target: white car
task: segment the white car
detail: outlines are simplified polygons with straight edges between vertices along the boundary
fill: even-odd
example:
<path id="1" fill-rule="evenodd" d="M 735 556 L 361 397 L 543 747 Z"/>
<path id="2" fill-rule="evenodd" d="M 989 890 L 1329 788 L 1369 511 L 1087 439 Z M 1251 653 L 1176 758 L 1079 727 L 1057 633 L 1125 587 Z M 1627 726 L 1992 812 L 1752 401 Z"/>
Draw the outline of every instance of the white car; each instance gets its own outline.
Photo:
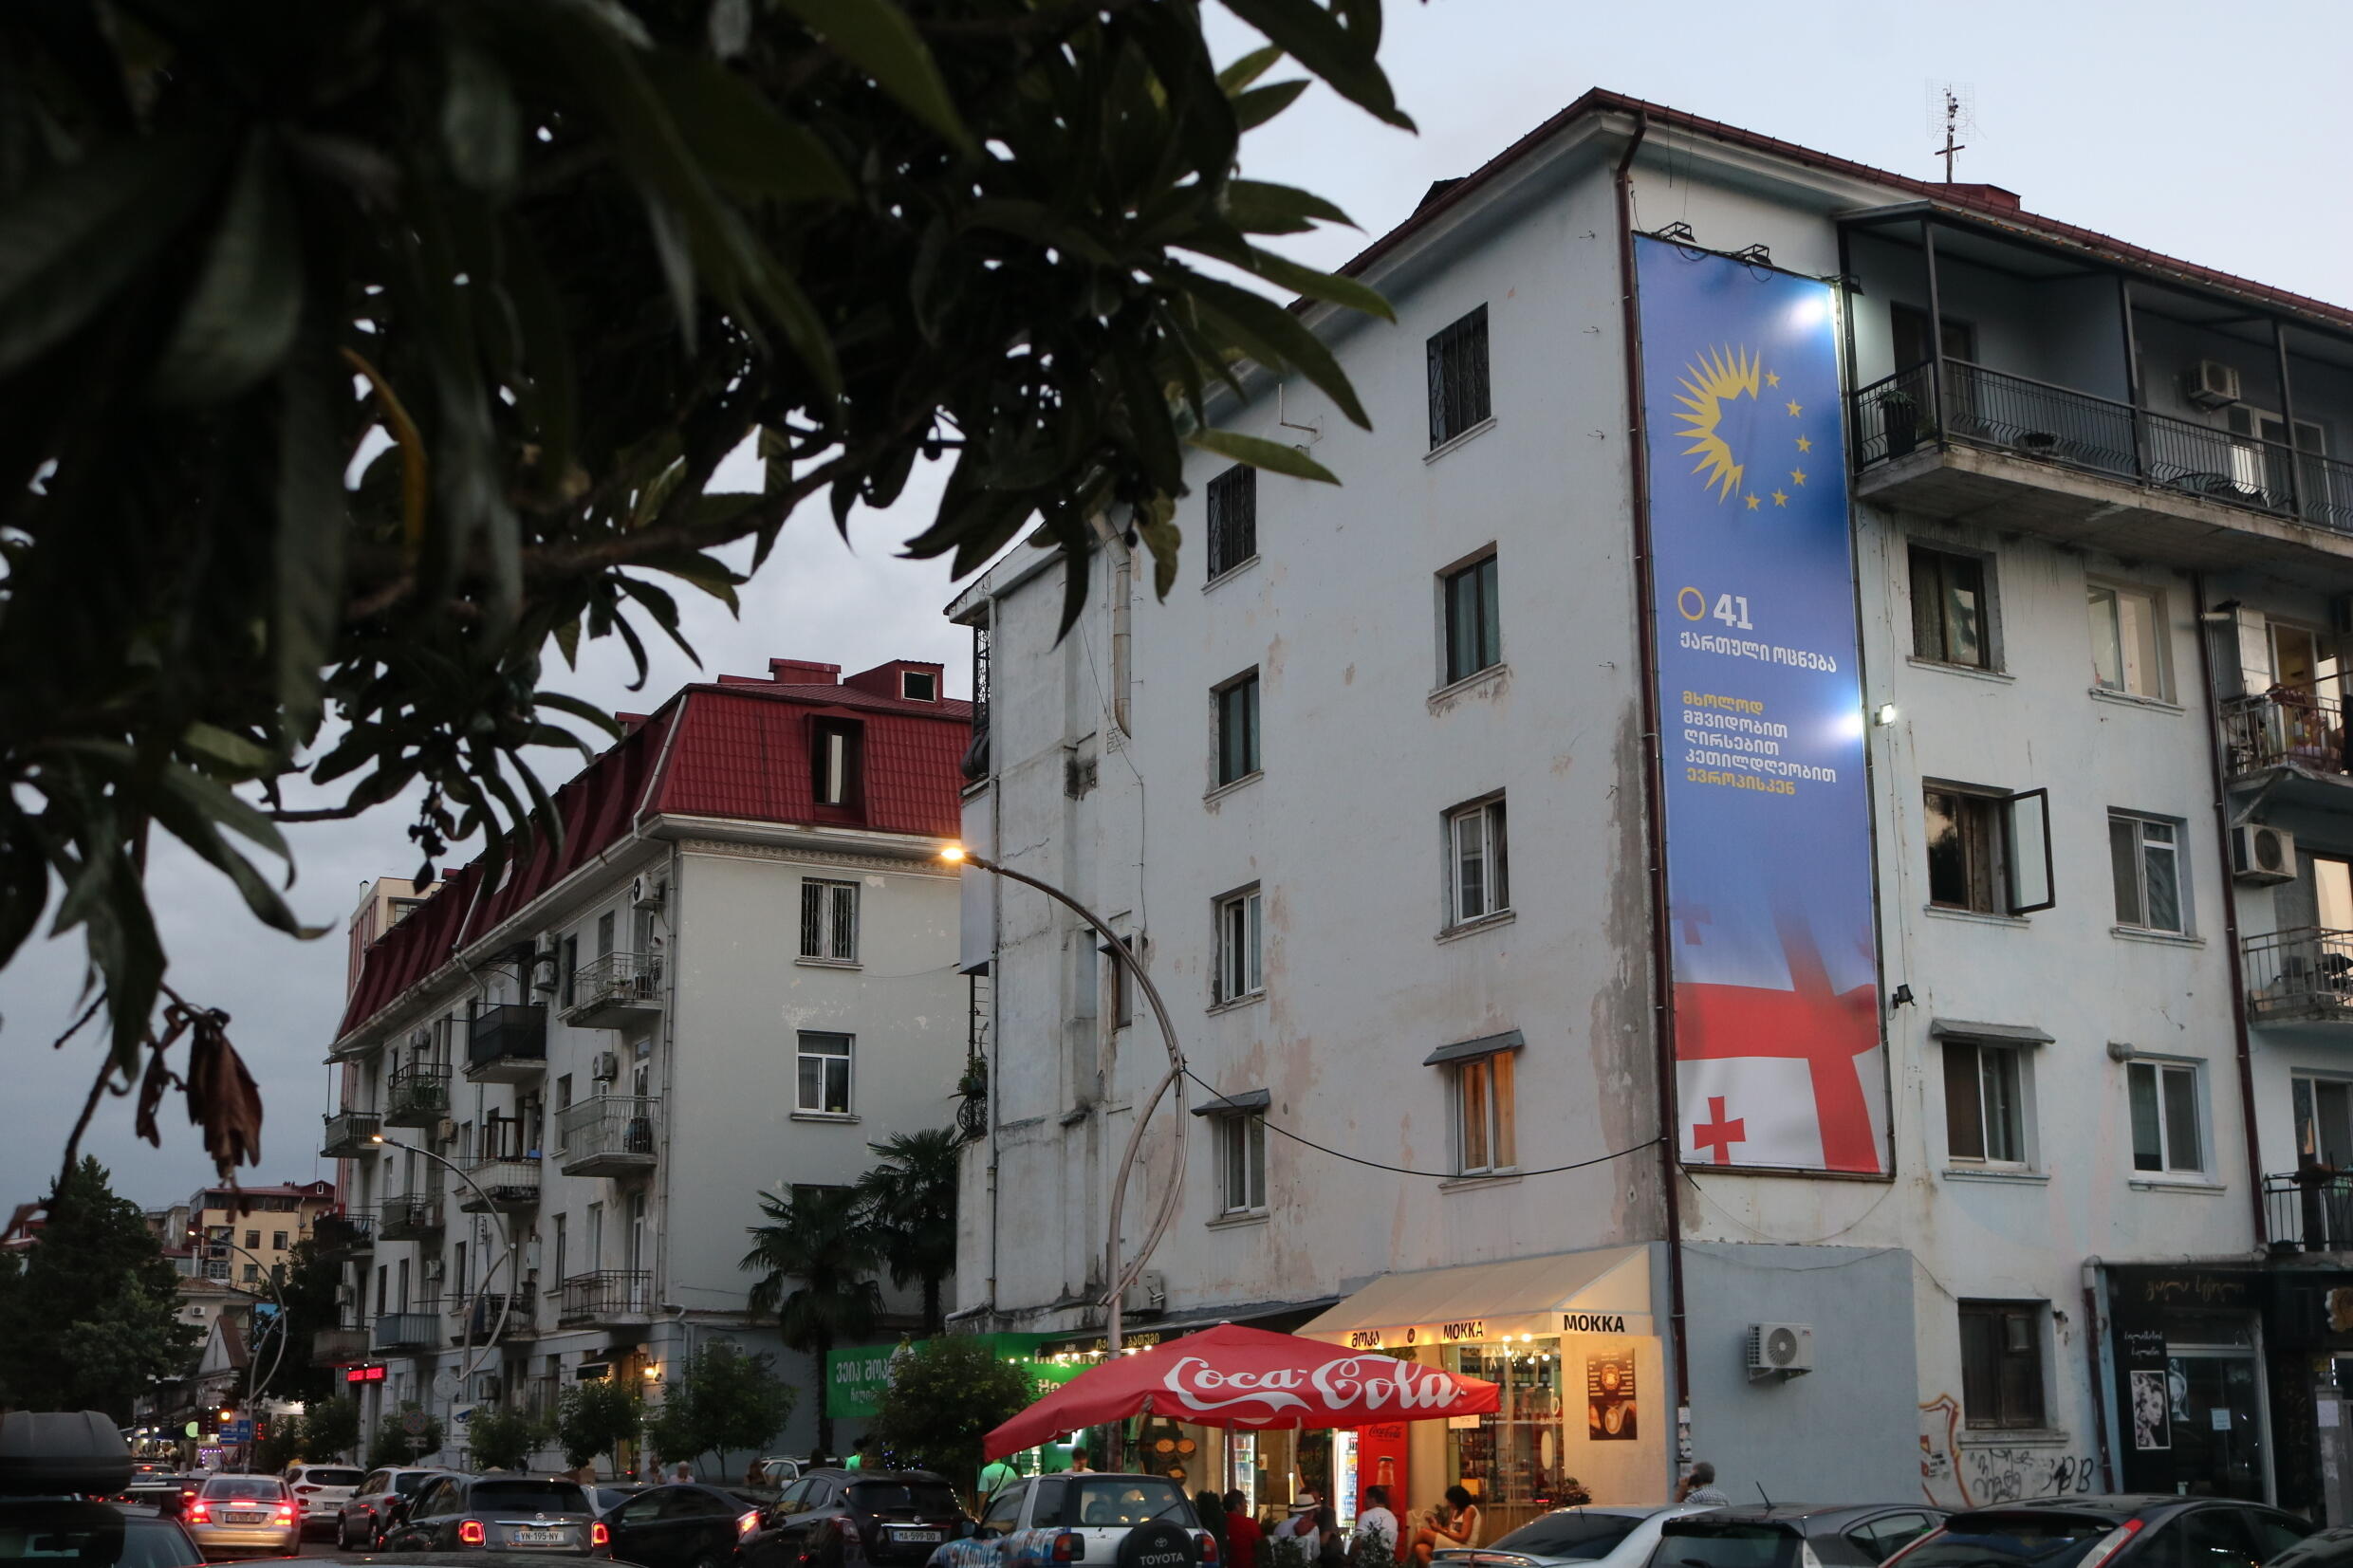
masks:
<path id="1" fill-rule="evenodd" d="M 343 1506 L 353 1498 L 365 1472 L 357 1467 L 329 1464 L 296 1464 L 283 1473 L 297 1501 L 305 1532 L 337 1525 Z"/>
<path id="2" fill-rule="evenodd" d="M 1537 1517 L 1488 1545 L 1437 1551 L 1434 1560 L 1456 1568 L 1642 1568 L 1659 1542 L 1661 1526 L 1666 1520 L 1710 1510 L 1687 1505 L 1651 1506 L 1586 1506 L 1556 1509 Z"/>

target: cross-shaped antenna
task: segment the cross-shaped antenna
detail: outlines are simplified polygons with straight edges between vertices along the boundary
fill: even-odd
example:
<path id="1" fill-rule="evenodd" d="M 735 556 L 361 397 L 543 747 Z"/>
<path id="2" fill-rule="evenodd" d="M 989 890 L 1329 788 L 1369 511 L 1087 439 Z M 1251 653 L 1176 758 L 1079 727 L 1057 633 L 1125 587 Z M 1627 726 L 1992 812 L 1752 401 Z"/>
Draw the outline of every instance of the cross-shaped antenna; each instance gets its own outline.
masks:
<path id="1" fill-rule="evenodd" d="M 1945 183 L 1954 183 L 1956 153 L 1967 148 L 1957 138 L 1974 130 L 1973 89 L 1967 83 L 1932 81 L 1929 84 L 1929 118 L 1931 134 L 1941 132 L 1944 143 L 1936 152 L 1945 161 Z"/>

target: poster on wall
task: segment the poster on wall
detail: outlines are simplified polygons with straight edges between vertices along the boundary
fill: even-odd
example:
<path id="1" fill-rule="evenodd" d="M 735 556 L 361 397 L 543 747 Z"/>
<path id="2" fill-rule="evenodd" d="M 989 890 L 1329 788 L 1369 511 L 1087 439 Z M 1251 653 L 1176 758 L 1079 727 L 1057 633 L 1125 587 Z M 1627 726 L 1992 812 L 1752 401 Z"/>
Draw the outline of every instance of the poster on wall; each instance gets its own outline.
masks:
<path id="1" fill-rule="evenodd" d="M 1631 1353 L 1612 1356 L 1589 1355 L 1585 1362 L 1588 1414 L 1588 1441 L 1635 1441 L 1639 1436 L 1635 1365 Z"/>
<path id="2" fill-rule="evenodd" d="M 2167 1372 L 2136 1369 L 2129 1374 L 2131 1388 L 2131 1417 L 2135 1448 L 2139 1450 L 2170 1449 L 2171 1404 Z"/>
<path id="3" fill-rule="evenodd" d="M 1638 282 L 1651 497 L 1657 668 L 1681 1157 L 1687 1164 L 1879 1174 L 1887 1171 L 1887 1088 L 1879 1009 L 1869 809 L 1833 291 L 1827 283 L 1638 236 Z"/>

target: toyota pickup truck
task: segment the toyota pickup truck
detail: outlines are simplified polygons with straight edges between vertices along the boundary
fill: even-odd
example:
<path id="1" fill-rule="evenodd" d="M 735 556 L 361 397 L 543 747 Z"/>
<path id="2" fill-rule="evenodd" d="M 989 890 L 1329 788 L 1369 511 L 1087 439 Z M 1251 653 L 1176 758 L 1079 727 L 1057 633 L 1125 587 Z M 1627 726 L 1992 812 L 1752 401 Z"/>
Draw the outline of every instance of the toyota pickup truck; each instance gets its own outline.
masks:
<path id="1" fill-rule="evenodd" d="M 1056 1568 L 1081 1562 L 1105 1568 L 1215 1568 L 1218 1549 L 1179 1485 L 1169 1477 L 1089 1471 L 1025 1478 L 996 1494 L 971 1538 L 946 1543 L 931 1556 L 926 1568 Z"/>

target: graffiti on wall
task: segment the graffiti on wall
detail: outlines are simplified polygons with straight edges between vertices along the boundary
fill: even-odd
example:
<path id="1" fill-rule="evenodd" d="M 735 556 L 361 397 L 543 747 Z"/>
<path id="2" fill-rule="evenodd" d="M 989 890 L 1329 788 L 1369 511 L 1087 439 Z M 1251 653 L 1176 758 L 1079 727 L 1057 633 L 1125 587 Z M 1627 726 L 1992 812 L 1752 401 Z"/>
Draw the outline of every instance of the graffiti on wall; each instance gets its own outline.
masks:
<path id="1" fill-rule="evenodd" d="M 1925 1501 L 1943 1507 L 1974 1507 L 2036 1498 L 2088 1494 L 2095 1489 L 2095 1467 L 2091 1458 L 2053 1447 L 1962 1443 L 1961 1404 L 1948 1393 L 1920 1403 L 1920 1477 Z"/>

